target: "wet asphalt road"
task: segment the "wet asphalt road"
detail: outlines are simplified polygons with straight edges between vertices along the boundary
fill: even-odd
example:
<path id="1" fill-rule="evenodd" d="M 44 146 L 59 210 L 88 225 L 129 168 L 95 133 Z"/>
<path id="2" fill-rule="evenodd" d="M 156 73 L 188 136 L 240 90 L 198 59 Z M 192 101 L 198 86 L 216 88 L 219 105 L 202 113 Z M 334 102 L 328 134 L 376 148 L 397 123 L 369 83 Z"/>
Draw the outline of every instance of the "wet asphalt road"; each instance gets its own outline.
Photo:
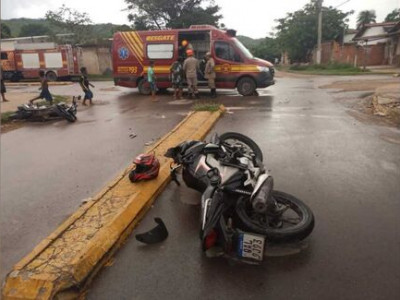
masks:
<path id="1" fill-rule="evenodd" d="M 198 237 L 198 202 L 200 195 L 183 187 L 170 184 L 135 231 L 142 232 L 154 227 L 153 216 L 163 217 L 171 236 L 163 243 L 149 247 L 140 245 L 132 236 L 118 253 L 112 266 L 103 270 L 93 284 L 88 294 L 88 299 L 378 299 L 398 299 L 400 295 L 400 218 L 400 130 L 370 122 L 360 121 L 347 113 L 347 108 L 335 100 L 336 94 L 317 87 L 334 79 L 324 77 L 302 78 L 280 78 L 277 85 L 262 91 L 260 97 L 242 98 L 231 92 L 225 92 L 218 99 L 228 107 L 228 111 L 212 132 L 237 131 L 247 134 L 257 141 L 263 151 L 267 168 L 271 170 L 275 180 L 275 188 L 295 195 L 306 202 L 315 213 L 316 226 L 309 241 L 308 249 L 297 255 L 281 257 L 268 257 L 262 266 L 253 266 L 229 263 L 223 259 L 207 259 L 201 254 Z M 151 103 L 148 98 L 140 97 L 134 92 L 120 88 L 115 91 L 109 83 L 97 83 L 95 92 L 99 100 L 96 105 L 78 112 L 79 122 L 70 126 L 63 121 L 47 124 L 33 124 L 1 136 L 1 226 L 2 278 L 7 270 L 76 209 L 82 199 L 94 194 L 130 162 L 132 157 L 141 151 L 145 142 L 161 136 L 178 123 L 193 104 L 189 101 L 174 102 L 164 95 L 159 103 Z M 80 90 L 76 86 L 59 88 L 58 94 L 75 94 Z M 128 138 L 132 131 L 139 135 L 133 139 Z"/>
<path id="2" fill-rule="evenodd" d="M 260 97 L 243 98 L 226 95 L 219 99 L 230 109 L 212 132 L 238 131 L 249 135 L 259 143 L 264 153 L 267 166 L 274 175 L 276 189 L 291 193 L 304 200 L 314 211 L 316 218 L 316 226 L 309 241 L 309 248 L 297 255 L 280 257 L 267 257 L 263 265 L 259 266 L 232 264 L 223 259 L 206 259 L 201 252 L 198 237 L 198 202 L 200 195 L 171 183 L 136 230 L 135 233 L 147 231 L 155 225 L 153 217 L 162 217 L 170 233 L 168 239 L 159 245 L 143 246 L 132 236 L 117 255 L 111 267 L 105 268 L 94 282 L 88 294 L 88 299 L 400 299 L 400 220 L 398 216 L 400 209 L 400 130 L 389 127 L 379 126 L 370 122 L 362 123 L 347 113 L 345 108 L 334 99 L 335 94 L 316 88 L 330 79 L 320 78 L 281 78 L 277 85 L 263 91 Z"/>

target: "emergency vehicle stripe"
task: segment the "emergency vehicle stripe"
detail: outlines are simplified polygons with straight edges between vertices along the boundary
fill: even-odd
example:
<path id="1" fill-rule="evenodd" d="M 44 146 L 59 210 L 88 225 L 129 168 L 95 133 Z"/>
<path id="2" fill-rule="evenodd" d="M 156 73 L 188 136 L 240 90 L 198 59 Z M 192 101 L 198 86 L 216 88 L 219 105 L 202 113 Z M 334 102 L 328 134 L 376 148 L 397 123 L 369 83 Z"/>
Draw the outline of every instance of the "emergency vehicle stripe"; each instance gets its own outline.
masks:
<path id="1" fill-rule="evenodd" d="M 130 43 L 134 49 L 136 54 L 137 54 L 139 59 L 142 61 L 143 61 L 143 56 L 141 52 L 139 47 L 133 38 L 133 37 L 129 32 L 128 34 L 127 32 L 126 37 L 130 42 Z"/>
<path id="2" fill-rule="evenodd" d="M 143 67 L 142 60 L 138 54 L 137 53 L 134 47 L 130 41 L 125 35 L 125 33 L 121 33 L 121 35 L 123 39 L 127 45 L 130 49 L 132 53 L 136 58 L 140 65 Z"/>
<path id="3" fill-rule="evenodd" d="M 170 66 L 156 66 L 153 68 L 155 73 L 170 73 Z M 143 70 L 145 72 L 147 72 L 148 68 L 146 65 Z"/>
<path id="4" fill-rule="evenodd" d="M 257 66 L 258 65 L 216 65 L 215 67 L 215 71 L 218 72 L 232 73 L 233 72 L 260 72 Z"/>
<path id="5" fill-rule="evenodd" d="M 132 34 L 138 44 L 139 48 L 141 51 L 142 57 L 144 57 L 143 48 L 143 43 L 140 37 L 137 32 L 132 32 Z"/>
<path id="6" fill-rule="evenodd" d="M 132 43 L 128 38 L 127 33 L 121 33 L 121 35 L 123 38 L 123 39 L 125 42 L 129 47 L 129 48 L 137 58 L 138 56 L 137 52 Z"/>

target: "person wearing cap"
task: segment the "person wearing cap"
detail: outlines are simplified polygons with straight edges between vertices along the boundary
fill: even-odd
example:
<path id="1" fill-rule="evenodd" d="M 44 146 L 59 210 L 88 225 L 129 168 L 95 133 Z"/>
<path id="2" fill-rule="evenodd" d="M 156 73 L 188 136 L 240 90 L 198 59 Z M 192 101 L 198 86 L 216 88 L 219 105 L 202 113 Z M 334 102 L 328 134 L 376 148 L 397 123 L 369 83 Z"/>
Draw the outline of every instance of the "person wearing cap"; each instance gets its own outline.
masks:
<path id="1" fill-rule="evenodd" d="M 218 95 L 216 93 L 216 89 L 215 82 L 216 74 L 214 69 L 215 65 L 214 59 L 212 57 L 210 52 L 207 52 L 206 55 L 206 60 L 207 62 L 205 67 L 204 76 L 208 81 L 208 85 L 211 91 L 211 97 L 214 98 Z"/>
<path id="2" fill-rule="evenodd" d="M 185 73 L 187 83 L 188 87 L 188 90 L 190 97 L 200 98 L 199 97 L 197 86 L 197 78 L 198 64 L 198 60 L 193 56 L 194 54 L 192 49 L 188 49 L 186 52 L 187 56 L 188 56 L 185 60 L 183 65 L 183 69 Z"/>

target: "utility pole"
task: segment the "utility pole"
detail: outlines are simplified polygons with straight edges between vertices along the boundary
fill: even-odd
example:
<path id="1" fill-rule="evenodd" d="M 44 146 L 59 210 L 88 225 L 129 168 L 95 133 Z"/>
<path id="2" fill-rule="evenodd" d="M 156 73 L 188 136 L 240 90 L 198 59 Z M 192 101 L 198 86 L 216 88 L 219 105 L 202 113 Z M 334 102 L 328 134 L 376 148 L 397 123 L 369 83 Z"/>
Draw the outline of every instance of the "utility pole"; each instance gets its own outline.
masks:
<path id="1" fill-rule="evenodd" d="M 323 0 L 318 0 L 317 4 L 318 18 L 318 32 L 317 49 L 316 62 L 317 64 L 321 64 L 321 49 L 322 31 L 322 4 Z"/>

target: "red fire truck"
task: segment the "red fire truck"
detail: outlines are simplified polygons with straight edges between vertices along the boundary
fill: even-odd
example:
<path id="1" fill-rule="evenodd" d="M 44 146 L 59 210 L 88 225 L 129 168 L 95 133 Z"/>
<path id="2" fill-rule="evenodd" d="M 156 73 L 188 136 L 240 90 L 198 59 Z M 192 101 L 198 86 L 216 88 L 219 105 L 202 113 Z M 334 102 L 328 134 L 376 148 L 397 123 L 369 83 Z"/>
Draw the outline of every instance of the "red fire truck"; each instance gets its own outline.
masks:
<path id="1" fill-rule="evenodd" d="M 55 81 L 60 78 L 65 79 L 69 79 L 73 76 L 79 74 L 80 64 L 82 53 L 81 48 L 74 48 L 70 45 L 57 45 L 53 43 L 30 43 L 2 42 L 1 49 L 1 65 L 3 73 L 3 78 L 13 81 L 17 81 L 21 79 L 31 79 L 38 78 L 38 71 L 41 70 L 45 71 L 47 78 L 51 81 Z"/>
<path id="2" fill-rule="evenodd" d="M 274 67 L 270 62 L 256 58 L 235 38 L 236 32 L 232 30 L 224 31 L 208 25 L 193 25 L 188 29 L 144 31 L 120 32 L 114 33 L 112 54 L 113 58 L 113 72 L 115 85 L 127 87 L 138 87 L 140 93 L 148 95 L 149 91 L 146 74 L 150 59 L 156 63 L 154 69 L 157 79 L 157 86 L 162 89 L 171 87 L 169 74 L 171 64 L 186 53 L 182 50 L 182 41 L 186 40 L 193 48 L 195 57 L 201 60 L 209 50 L 215 60 L 216 82 L 217 88 L 237 89 L 241 95 L 252 95 L 257 88 L 267 87 L 274 84 Z M 206 86 L 207 82 L 199 71 L 198 77 L 200 86 Z"/>

